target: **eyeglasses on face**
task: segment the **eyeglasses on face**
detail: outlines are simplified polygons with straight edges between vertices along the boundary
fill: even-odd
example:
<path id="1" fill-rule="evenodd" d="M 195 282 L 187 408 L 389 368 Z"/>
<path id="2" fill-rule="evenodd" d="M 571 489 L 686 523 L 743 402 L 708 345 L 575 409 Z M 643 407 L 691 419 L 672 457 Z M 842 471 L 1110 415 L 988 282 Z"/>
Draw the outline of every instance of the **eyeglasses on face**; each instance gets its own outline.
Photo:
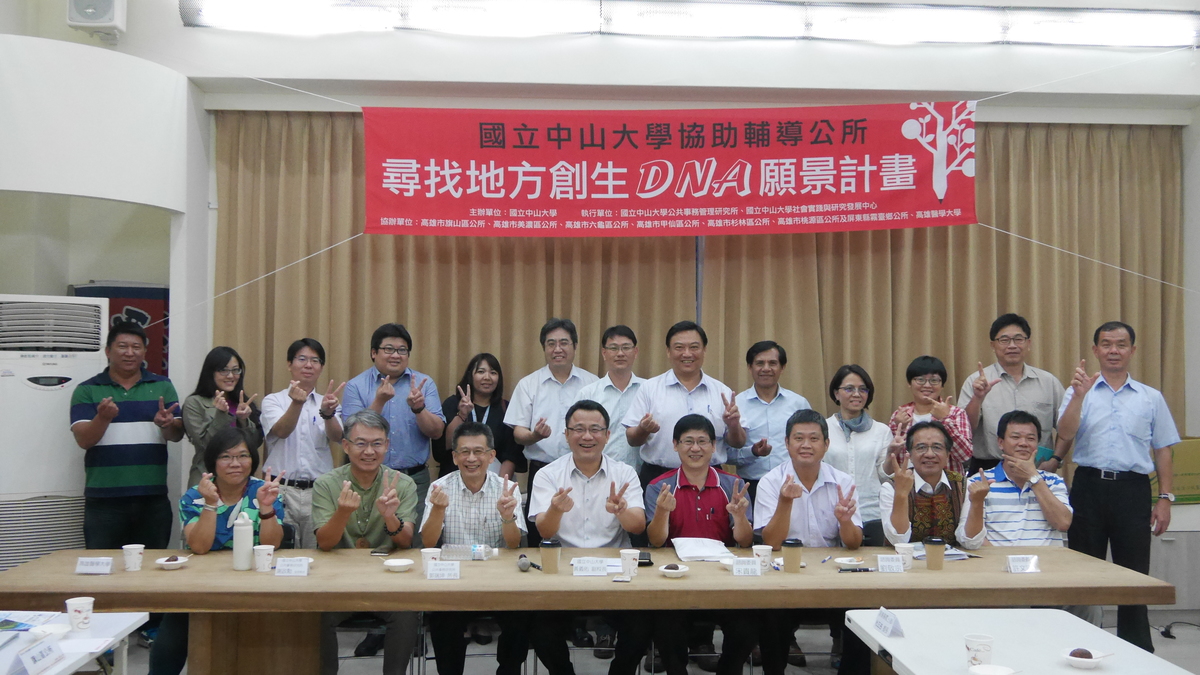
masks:
<path id="1" fill-rule="evenodd" d="M 610 345 L 603 348 L 611 354 L 624 353 L 631 353 L 637 346 L 630 344 L 622 344 L 620 345 Z"/>
<path id="2" fill-rule="evenodd" d="M 839 388 L 840 391 L 848 395 L 852 395 L 856 393 L 863 394 L 869 394 L 870 390 L 865 386 L 857 387 L 848 385 Z"/>
<path id="3" fill-rule="evenodd" d="M 244 452 L 234 455 L 230 455 L 226 454 L 218 456 L 217 461 L 218 464 L 229 464 L 234 463 L 249 462 L 252 458 L 249 453 Z"/>
<path id="4" fill-rule="evenodd" d="M 585 427 L 583 426 L 567 427 L 567 431 L 576 435 L 583 435 L 586 433 L 595 436 L 607 431 L 608 427 L 598 426 L 593 426 Z"/>
<path id="5" fill-rule="evenodd" d="M 922 377 L 914 378 L 912 382 L 920 386 L 932 385 L 933 386 L 938 386 L 942 384 L 942 379 L 938 376 L 929 376 L 927 377 Z"/>
<path id="6" fill-rule="evenodd" d="M 322 365 L 323 361 L 319 357 L 297 356 L 294 358 L 294 362 L 302 366 L 310 363 L 316 365 Z"/>
<path id="7" fill-rule="evenodd" d="M 389 345 L 385 345 L 380 347 L 377 351 L 381 352 L 389 356 L 394 355 L 407 356 L 411 351 L 406 347 L 397 347 Z"/>
<path id="8" fill-rule="evenodd" d="M 215 371 L 218 374 L 224 376 L 240 376 L 243 372 L 243 368 L 226 368 Z"/>
<path id="9" fill-rule="evenodd" d="M 994 341 L 1002 346 L 1007 347 L 1011 345 L 1022 346 L 1027 342 L 1028 338 L 1022 335 L 1016 336 L 1001 336 Z"/>
<path id="10" fill-rule="evenodd" d="M 351 442 L 359 451 L 363 451 L 369 447 L 373 450 L 380 451 L 386 449 L 387 445 L 387 441 L 382 439 L 376 440 L 369 443 L 360 439 Z"/>

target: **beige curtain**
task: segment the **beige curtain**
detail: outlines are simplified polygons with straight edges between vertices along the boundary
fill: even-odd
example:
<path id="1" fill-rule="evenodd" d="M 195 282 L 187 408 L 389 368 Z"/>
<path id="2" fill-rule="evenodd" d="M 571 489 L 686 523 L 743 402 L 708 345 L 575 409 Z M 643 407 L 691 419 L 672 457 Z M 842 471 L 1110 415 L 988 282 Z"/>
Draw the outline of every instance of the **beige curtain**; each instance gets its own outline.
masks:
<path id="1" fill-rule="evenodd" d="M 876 419 L 886 419 L 896 405 L 910 400 L 903 372 L 913 357 L 932 353 L 947 363 L 954 394 L 971 371 L 994 360 L 986 334 L 992 321 L 1003 312 L 1017 312 L 1030 320 L 1034 334 L 1030 362 L 1054 373 L 1067 385 L 1078 361 L 1087 356 L 1091 372 L 1099 367 L 1090 350 L 1093 330 L 1106 320 L 1121 319 L 1137 329 L 1137 349 L 1131 369 L 1135 378 L 1162 389 L 1180 424 L 1184 410 L 1182 290 L 1137 275 L 1182 284 L 1181 130 L 1176 127 L 1019 124 L 980 124 L 978 131 L 977 215 L 982 225 L 847 233 L 710 237 L 705 240 L 702 317 L 712 339 L 707 370 L 737 390 L 751 385 L 743 354 L 754 341 L 773 338 L 790 352 L 783 384 L 807 396 L 817 410 L 832 412 L 827 379 L 844 363 L 859 363 L 872 375 L 878 391 L 872 409 Z"/>

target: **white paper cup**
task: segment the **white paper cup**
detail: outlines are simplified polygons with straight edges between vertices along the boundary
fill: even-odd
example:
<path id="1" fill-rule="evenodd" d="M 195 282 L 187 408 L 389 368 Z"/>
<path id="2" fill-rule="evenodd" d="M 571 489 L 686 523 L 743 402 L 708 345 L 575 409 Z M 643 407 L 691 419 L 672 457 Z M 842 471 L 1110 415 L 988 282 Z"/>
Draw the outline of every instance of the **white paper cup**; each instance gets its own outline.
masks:
<path id="1" fill-rule="evenodd" d="M 122 546 L 124 558 L 125 571 L 140 571 L 144 554 L 145 546 L 141 544 L 131 544 Z"/>
<path id="2" fill-rule="evenodd" d="M 90 629 L 92 615 L 94 604 L 94 598 L 90 597 L 77 597 L 66 600 L 66 611 L 69 623 L 73 631 L 82 631 Z"/>
<path id="3" fill-rule="evenodd" d="M 274 550 L 274 545 L 257 545 L 253 547 L 254 557 L 254 567 L 256 572 L 270 572 L 272 566 Z"/>
<path id="4" fill-rule="evenodd" d="M 902 556 L 903 560 L 903 567 L 906 571 L 912 569 L 915 546 L 911 543 L 901 543 L 894 546 L 896 553 Z"/>
<path id="5" fill-rule="evenodd" d="M 763 574 L 770 572 L 772 561 L 772 547 L 769 545 L 756 545 L 752 547 L 753 555 L 759 562 Z"/>
<path id="6" fill-rule="evenodd" d="M 967 634 L 964 636 L 967 655 L 967 667 L 985 664 L 991 664 L 992 660 L 993 637 L 985 634 Z"/>
<path id="7" fill-rule="evenodd" d="M 640 551 L 636 549 L 622 549 L 620 552 L 622 575 L 629 577 L 636 576 L 638 572 L 638 560 L 640 555 Z"/>
<path id="8" fill-rule="evenodd" d="M 441 548 L 422 548 L 421 552 L 423 569 L 427 570 L 431 562 L 440 561 Z"/>

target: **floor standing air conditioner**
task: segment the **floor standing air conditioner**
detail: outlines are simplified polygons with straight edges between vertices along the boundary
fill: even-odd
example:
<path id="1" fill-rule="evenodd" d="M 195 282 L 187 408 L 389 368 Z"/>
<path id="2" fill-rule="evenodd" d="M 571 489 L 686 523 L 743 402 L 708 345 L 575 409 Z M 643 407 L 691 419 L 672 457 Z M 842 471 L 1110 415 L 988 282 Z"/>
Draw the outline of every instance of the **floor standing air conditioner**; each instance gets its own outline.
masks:
<path id="1" fill-rule="evenodd" d="M 107 365 L 104 347 L 107 336 L 108 299 L 0 294 L 0 433 L 0 571 L 54 550 L 83 547 L 84 451 L 75 444 L 69 421 L 71 395 L 78 384 L 102 371 Z"/>

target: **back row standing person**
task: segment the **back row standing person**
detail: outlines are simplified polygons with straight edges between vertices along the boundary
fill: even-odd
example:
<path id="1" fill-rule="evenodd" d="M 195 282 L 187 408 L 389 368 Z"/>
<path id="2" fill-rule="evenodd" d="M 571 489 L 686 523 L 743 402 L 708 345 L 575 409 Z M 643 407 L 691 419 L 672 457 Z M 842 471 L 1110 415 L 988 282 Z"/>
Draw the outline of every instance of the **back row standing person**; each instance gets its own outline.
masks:
<path id="1" fill-rule="evenodd" d="M 287 349 L 287 358 L 291 380 L 287 388 L 264 397 L 261 421 L 265 436 L 264 476 L 279 480 L 280 493 L 287 505 L 288 520 L 295 526 L 295 548 L 314 548 L 316 543 L 312 517 L 312 489 L 316 479 L 333 469 L 331 443 L 340 442 L 344 435 L 340 415 L 339 396 L 346 383 L 335 389 L 331 379 L 324 395 L 315 390 L 325 362 L 325 351 L 320 342 L 310 337 L 294 341 Z"/>
<path id="2" fill-rule="evenodd" d="M 604 452 L 605 456 L 625 463 L 636 471 L 640 470 L 642 463 L 638 450 L 630 445 L 620 421 L 624 418 L 638 390 L 647 380 L 636 375 L 633 371 L 638 353 L 637 340 L 634 330 L 624 325 L 617 325 L 604 330 L 601 341 L 601 354 L 606 367 L 606 375 L 597 381 L 582 388 L 576 396 L 576 402 L 583 400 L 593 400 L 602 405 L 617 428 L 611 431 Z"/>
<path id="3" fill-rule="evenodd" d="M 417 518 L 421 517 L 430 482 L 428 463 L 430 455 L 430 440 L 441 438 L 445 425 L 439 394 L 432 378 L 408 367 L 413 344 L 409 331 L 402 324 L 388 323 L 376 329 L 371 337 L 370 354 L 374 365 L 347 382 L 341 414 L 344 420 L 363 409 L 369 409 L 381 414 L 389 423 L 389 449 L 383 464 L 412 478 L 417 488 Z"/>
<path id="4" fill-rule="evenodd" d="M 439 464 L 439 478 L 454 471 L 453 445 L 450 441 L 460 426 L 469 423 L 479 423 L 488 426 L 493 435 L 496 460 L 489 465 L 489 471 L 512 480 L 515 473 L 524 473 L 529 469 L 522 447 L 515 442 L 512 428 L 503 422 L 509 403 L 504 397 L 504 377 L 500 362 L 494 355 L 485 352 L 477 354 L 470 360 L 454 392 L 443 403 L 442 411 L 447 423 L 440 443 L 435 443 L 433 453 Z"/>
<path id="5" fill-rule="evenodd" d="M 978 371 L 964 379 L 957 402 L 965 411 L 971 425 L 973 442 L 973 456 L 967 467 L 966 476 L 995 468 L 1002 459 L 995 430 L 1001 417 L 1012 410 L 1022 410 L 1034 415 L 1041 425 L 1040 446 L 1054 448 L 1052 435 L 1058 419 L 1058 410 L 1063 398 L 1064 388 L 1057 376 L 1026 363 L 1032 344 L 1032 333 L 1028 320 L 1016 314 L 1008 313 L 997 318 L 990 327 L 989 336 L 997 361 L 985 367 L 981 362 Z M 1063 458 L 1056 454 L 1043 469 L 1056 472 L 1062 467 Z"/>
<path id="6" fill-rule="evenodd" d="M 702 327 L 691 321 L 681 321 L 668 328 L 665 342 L 672 369 L 647 381 L 639 388 L 629 409 L 621 423 L 630 446 L 639 448 L 643 464 L 639 476 L 642 486 L 666 472 L 681 466 L 670 433 L 679 419 L 689 414 L 699 414 L 713 422 L 716 438 L 712 461 L 714 465 L 726 464 L 728 447 L 739 448 L 747 443 L 747 430 L 743 427 L 734 391 L 702 371 L 708 340 Z"/>
<path id="7" fill-rule="evenodd" d="M 951 396 L 942 396 L 943 387 L 948 381 L 947 371 L 943 362 L 936 357 L 925 355 L 912 360 L 906 371 L 906 378 L 913 396 L 913 401 L 901 405 L 891 416 L 889 427 L 894 435 L 903 436 L 911 425 L 924 421 L 940 421 L 950 433 L 953 440 L 949 461 L 949 468 L 956 473 L 963 473 L 973 453 L 973 444 L 971 424 L 965 410 L 955 405 Z"/>
<path id="8" fill-rule="evenodd" d="M 524 452 L 529 464 L 528 482 L 531 492 L 536 475 L 543 467 L 569 452 L 563 432 L 567 410 L 576 399 L 581 388 L 598 380 L 597 376 L 574 365 L 579 334 L 571 319 L 551 318 L 541 328 L 539 340 L 543 347 L 546 366 L 522 378 L 515 387 L 510 404 L 505 414 L 504 423 L 512 428 L 515 441 L 526 448 Z M 528 528 L 528 546 L 537 546 L 541 540 L 536 527 Z"/>
<path id="9" fill-rule="evenodd" d="M 246 398 L 244 390 L 245 366 L 241 356 L 231 347 L 219 346 L 212 349 L 205 357 L 195 390 L 185 399 L 182 409 L 184 429 L 195 450 L 189 473 L 188 486 L 199 485 L 202 474 L 206 472 L 204 453 L 209 441 L 221 430 L 234 426 L 244 431 L 248 450 L 257 456 L 263 439 L 259 409 L 253 404 L 258 394 Z"/>

